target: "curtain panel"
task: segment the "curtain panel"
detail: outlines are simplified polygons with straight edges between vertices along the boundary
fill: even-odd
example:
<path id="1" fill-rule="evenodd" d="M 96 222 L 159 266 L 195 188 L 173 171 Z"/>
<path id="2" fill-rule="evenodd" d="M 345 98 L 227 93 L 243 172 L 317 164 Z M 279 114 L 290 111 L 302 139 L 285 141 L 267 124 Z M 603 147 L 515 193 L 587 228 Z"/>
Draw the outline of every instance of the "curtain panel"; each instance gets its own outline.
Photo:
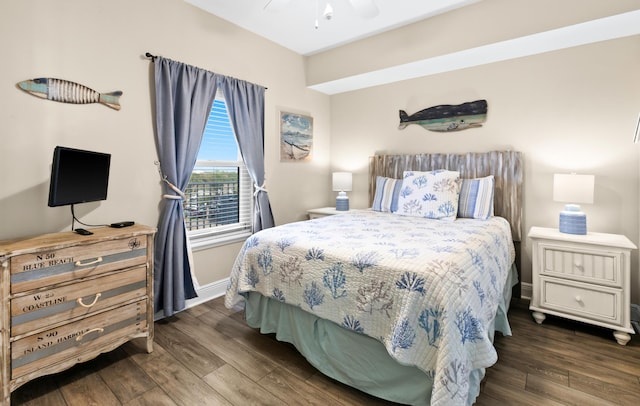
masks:
<path id="1" fill-rule="evenodd" d="M 208 116 L 215 96 L 219 77 L 214 73 L 157 56 L 155 63 L 156 125 L 157 148 L 162 176 L 168 190 L 161 203 L 159 220 L 154 250 L 154 311 L 162 310 L 165 316 L 171 316 L 176 312 L 184 309 L 186 300 L 196 297 L 183 210 L 182 197 L 194 167 Z"/>
<path id="2" fill-rule="evenodd" d="M 156 140 L 162 178 L 168 189 L 162 200 L 154 251 L 154 307 L 156 312 L 161 311 L 168 317 L 185 308 L 186 300 L 196 297 L 188 236 L 184 220 L 183 197 L 196 161 L 205 126 L 219 85 L 223 91 L 231 121 L 245 165 L 254 183 L 253 232 L 275 226 L 267 192 L 264 186 L 264 87 L 204 70 L 165 58 L 155 57 L 156 117 Z"/>
<path id="3" fill-rule="evenodd" d="M 264 152 L 264 87 L 247 82 L 232 78 L 226 77 L 221 83 L 230 117 L 243 159 L 249 173 L 254 183 L 254 208 L 253 229 L 254 233 L 263 229 L 274 227 L 274 220 L 269 200 L 265 187 Z"/>

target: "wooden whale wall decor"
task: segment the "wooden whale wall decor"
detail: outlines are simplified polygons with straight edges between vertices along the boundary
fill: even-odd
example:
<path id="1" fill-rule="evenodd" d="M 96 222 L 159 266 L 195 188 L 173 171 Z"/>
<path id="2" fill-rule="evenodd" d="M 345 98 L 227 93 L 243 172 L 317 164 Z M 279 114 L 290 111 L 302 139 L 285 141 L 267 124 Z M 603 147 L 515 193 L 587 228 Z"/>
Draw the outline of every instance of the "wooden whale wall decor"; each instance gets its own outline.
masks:
<path id="1" fill-rule="evenodd" d="M 456 105 L 441 105 L 428 108 L 420 111 L 412 115 L 408 115 L 404 110 L 399 110 L 400 120 L 399 129 L 403 129 L 410 124 L 417 124 L 430 131 L 443 132 L 447 132 L 458 131 L 469 128 L 480 127 L 486 121 L 487 105 L 487 100 L 479 100 Z"/>
<path id="2" fill-rule="evenodd" d="M 50 78 L 37 78 L 35 79 L 22 81 L 17 84 L 19 88 L 35 96 L 54 101 L 66 103 L 81 104 L 98 103 L 103 104 L 116 110 L 120 110 L 121 106 L 119 101 L 122 91 L 116 91 L 108 93 L 100 93 L 83 85 L 65 80 Z"/>

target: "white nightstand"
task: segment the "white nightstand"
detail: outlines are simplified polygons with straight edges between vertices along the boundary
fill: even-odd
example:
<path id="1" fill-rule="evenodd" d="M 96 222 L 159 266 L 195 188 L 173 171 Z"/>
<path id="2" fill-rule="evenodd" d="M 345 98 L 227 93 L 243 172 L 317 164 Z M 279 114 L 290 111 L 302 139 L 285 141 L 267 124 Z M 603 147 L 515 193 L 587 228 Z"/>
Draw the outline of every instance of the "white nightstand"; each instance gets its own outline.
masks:
<path id="1" fill-rule="evenodd" d="M 532 297 L 530 308 L 537 323 L 542 323 L 548 314 L 613 329 L 615 338 L 619 344 L 624 345 L 631 339 L 629 333 L 634 333 L 630 323 L 630 251 L 637 248 L 629 239 L 622 235 L 598 233 L 589 233 L 585 235 L 576 235 L 561 233 L 556 229 L 532 227 L 528 235 L 532 242 Z"/>
<path id="2" fill-rule="evenodd" d="M 335 215 L 340 213 L 344 213 L 347 211 L 337 211 L 335 207 L 322 207 L 324 208 L 319 208 L 307 210 L 308 215 L 309 219 L 313 219 L 328 216 Z"/>

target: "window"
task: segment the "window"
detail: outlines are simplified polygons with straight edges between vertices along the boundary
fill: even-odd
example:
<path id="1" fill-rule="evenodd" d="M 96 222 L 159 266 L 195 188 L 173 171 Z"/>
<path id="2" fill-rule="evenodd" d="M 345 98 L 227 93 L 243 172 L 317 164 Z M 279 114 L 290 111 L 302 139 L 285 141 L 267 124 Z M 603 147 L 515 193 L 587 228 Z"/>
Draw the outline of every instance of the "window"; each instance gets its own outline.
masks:
<path id="1" fill-rule="evenodd" d="M 251 233 L 252 209 L 252 181 L 242 159 L 228 114 L 223 94 L 220 90 L 216 95 L 205 129 L 197 160 L 185 193 L 186 197 L 184 203 L 185 221 L 192 247 L 195 248 L 244 239 Z"/>

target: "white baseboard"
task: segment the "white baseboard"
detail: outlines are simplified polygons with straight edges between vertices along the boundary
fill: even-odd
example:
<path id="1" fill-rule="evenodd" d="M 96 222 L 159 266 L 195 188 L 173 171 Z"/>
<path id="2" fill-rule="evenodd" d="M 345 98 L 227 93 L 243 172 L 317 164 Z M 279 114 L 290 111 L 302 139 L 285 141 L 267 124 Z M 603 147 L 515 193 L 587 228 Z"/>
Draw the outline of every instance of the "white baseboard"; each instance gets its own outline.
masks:
<path id="1" fill-rule="evenodd" d="M 206 302 L 224 295 L 227 287 L 229 283 L 229 278 L 225 278 L 225 279 L 217 281 L 201 287 L 197 291 L 198 297 L 186 301 L 186 308 L 190 308 Z"/>
<path id="2" fill-rule="evenodd" d="M 225 278 L 225 279 L 214 282 L 205 286 L 201 286 L 196 292 L 198 296 L 195 298 L 187 300 L 185 305 L 185 309 L 188 309 L 216 298 L 220 297 L 224 295 L 229 282 L 229 278 Z M 155 321 L 159 320 L 165 317 L 162 311 L 160 311 L 155 313 L 154 318 Z"/>
<path id="3" fill-rule="evenodd" d="M 532 284 L 530 283 L 521 282 L 521 298 L 531 300 L 532 292 Z"/>

